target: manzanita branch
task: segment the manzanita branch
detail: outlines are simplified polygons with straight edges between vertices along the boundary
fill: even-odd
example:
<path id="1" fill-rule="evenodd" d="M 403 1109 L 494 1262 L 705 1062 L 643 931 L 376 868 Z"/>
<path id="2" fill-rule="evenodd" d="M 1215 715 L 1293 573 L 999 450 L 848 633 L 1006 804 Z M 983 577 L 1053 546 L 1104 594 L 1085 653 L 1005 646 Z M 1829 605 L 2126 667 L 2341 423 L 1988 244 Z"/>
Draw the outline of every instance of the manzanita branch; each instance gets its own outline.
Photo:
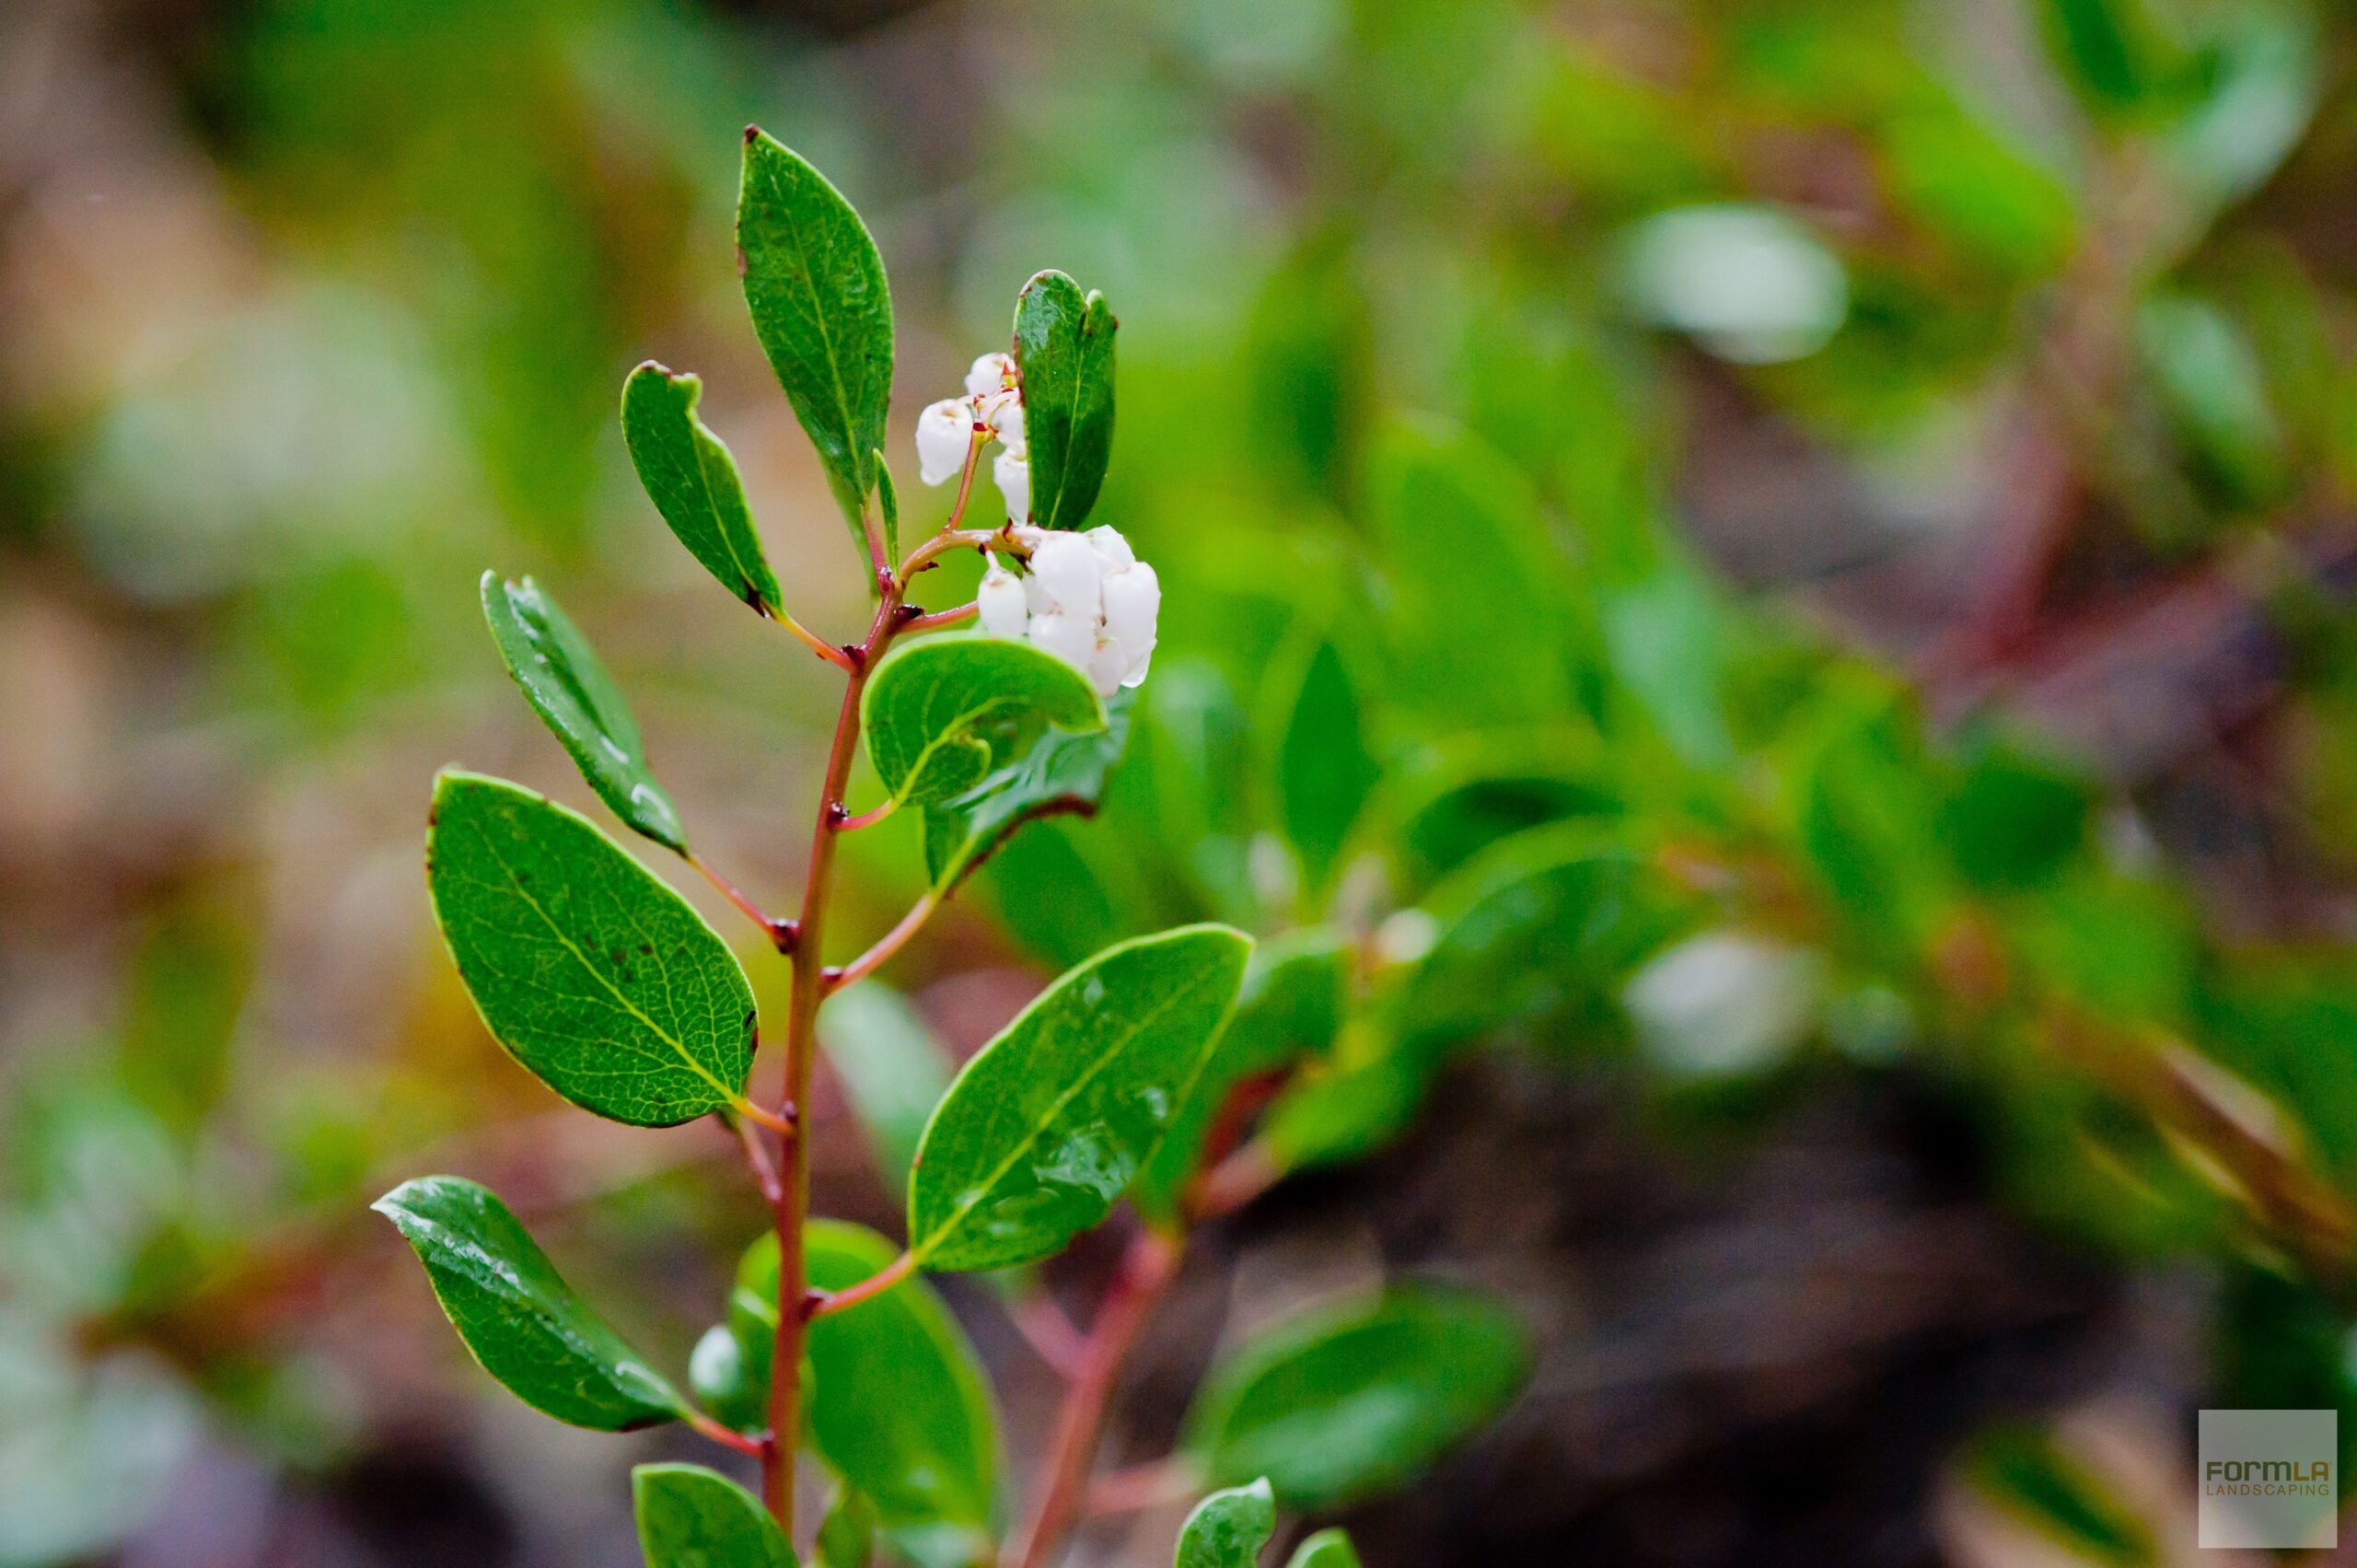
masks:
<path id="1" fill-rule="evenodd" d="M 951 610 L 924 614 L 910 621 L 903 629 L 905 633 L 919 633 L 948 628 L 973 620 L 979 613 L 979 603 L 970 602 Z"/>
<path id="2" fill-rule="evenodd" d="M 730 903 L 761 928 L 780 952 L 791 949 L 795 936 L 795 922 L 771 917 L 727 878 L 691 851 L 680 850 L 681 857 Z"/>
<path id="3" fill-rule="evenodd" d="M 849 965 L 825 971 L 825 983 L 830 993 L 857 981 L 877 970 L 904 946 L 925 923 L 938 904 L 938 896 L 929 890 L 908 911 L 900 923 Z"/>
<path id="4" fill-rule="evenodd" d="M 888 1290 L 909 1277 L 916 1269 L 916 1258 L 904 1250 L 891 1264 L 866 1279 L 834 1292 L 814 1293 L 807 1298 L 807 1316 L 816 1318 L 845 1310 Z"/>
<path id="5" fill-rule="evenodd" d="M 819 656 L 848 673 L 853 668 L 852 658 L 842 649 L 821 639 L 804 626 L 789 613 L 780 610 L 773 612 L 773 619 Z"/>

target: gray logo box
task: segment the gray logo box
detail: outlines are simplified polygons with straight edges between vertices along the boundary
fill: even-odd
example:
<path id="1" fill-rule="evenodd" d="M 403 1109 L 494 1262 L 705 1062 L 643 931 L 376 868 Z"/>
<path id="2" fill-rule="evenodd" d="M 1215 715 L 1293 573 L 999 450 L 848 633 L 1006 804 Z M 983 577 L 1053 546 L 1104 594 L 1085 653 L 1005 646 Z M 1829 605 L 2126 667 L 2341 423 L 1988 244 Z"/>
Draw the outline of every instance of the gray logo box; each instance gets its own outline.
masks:
<path id="1" fill-rule="evenodd" d="M 2201 1410 L 2198 1424 L 2198 1547 L 2271 1550 L 2324 1549 L 2337 1547 L 2338 1412 L 2332 1410 Z"/>

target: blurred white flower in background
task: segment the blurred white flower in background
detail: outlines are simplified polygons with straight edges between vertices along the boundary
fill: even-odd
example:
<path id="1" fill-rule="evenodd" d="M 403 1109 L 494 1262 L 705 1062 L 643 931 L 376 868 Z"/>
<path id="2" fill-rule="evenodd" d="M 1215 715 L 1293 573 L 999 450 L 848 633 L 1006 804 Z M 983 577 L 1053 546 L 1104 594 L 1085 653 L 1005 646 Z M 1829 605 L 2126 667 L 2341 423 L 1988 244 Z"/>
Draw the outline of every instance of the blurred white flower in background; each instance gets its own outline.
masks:
<path id="1" fill-rule="evenodd" d="M 1805 226 L 1781 212 L 1765 206 L 1724 204 L 1679 208 L 1657 214 L 1635 226 L 1622 244 L 1621 287 L 1631 311 L 1643 320 L 1687 333 L 1717 357 L 1743 364 L 1773 364 L 1803 358 L 1826 345 L 1844 323 L 1849 301 L 1846 272 L 1839 259 Z"/>

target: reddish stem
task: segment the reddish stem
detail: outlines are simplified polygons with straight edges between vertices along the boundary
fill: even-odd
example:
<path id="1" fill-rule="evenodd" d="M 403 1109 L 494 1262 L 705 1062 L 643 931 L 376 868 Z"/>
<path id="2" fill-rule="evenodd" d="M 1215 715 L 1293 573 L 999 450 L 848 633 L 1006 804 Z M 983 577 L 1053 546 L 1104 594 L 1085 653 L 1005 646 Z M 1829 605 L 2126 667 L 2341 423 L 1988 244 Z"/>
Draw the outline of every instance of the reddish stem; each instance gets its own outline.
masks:
<path id="1" fill-rule="evenodd" d="M 844 831 L 855 831 L 879 823 L 892 815 L 898 808 L 900 801 L 895 797 L 888 798 L 882 804 L 870 811 L 844 819 L 840 827 Z M 904 632 L 915 626 L 918 622 L 911 621 L 901 628 Z"/>
<path id="2" fill-rule="evenodd" d="M 1087 1493 L 1089 1476 L 1115 1380 L 1140 1331 L 1175 1277 L 1183 1245 L 1182 1239 L 1144 1229 L 1134 1237 L 1087 1336 L 1080 1372 L 1068 1388 L 1051 1442 L 1047 1486 L 1025 1527 L 1021 1545 L 1006 1560 L 1016 1568 L 1041 1568 L 1053 1557 L 1076 1521 Z"/>
<path id="3" fill-rule="evenodd" d="M 916 1260 L 912 1254 L 903 1252 L 883 1270 L 863 1281 L 832 1293 L 817 1293 L 807 1298 L 807 1315 L 812 1318 L 844 1310 L 892 1288 L 910 1276 L 915 1270 Z"/>
<path id="4" fill-rule="evenodd" d="M 825 983 L 829 994 L 857 981 L 878 968 L 904 946 L 923 925 L 937 905 L 936 896 L 929 891 L 913 905 L 898 924 L 850 965 L 825 971 Z"/>
<path id="5" fill-rule="evenodd" d="M 795 923 L 777 919 L 769 915 L 728 879 L 694 853 L 683 849 L 679 852 L 683 859 L 702 877 L 731 904 L 762 928 L 780 952 L 789 951 L 795 942 Z"/>

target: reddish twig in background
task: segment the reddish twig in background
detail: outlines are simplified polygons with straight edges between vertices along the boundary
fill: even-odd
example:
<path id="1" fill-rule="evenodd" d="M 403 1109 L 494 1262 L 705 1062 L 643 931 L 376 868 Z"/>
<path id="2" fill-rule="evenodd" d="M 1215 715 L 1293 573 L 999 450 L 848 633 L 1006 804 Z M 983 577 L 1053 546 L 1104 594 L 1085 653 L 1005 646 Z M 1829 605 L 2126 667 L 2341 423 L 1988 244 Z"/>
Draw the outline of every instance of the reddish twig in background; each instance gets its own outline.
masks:
<path id="1" fill-rule="evenodd" d="M 1044 1568 L 1079 1517 L 1113 1386 L 1123 1361 L 1144 1326 L 1175 1278 L 1184 1245 L 1179 1238 L 1143 1229 L 1134 1236 L 1087 1335 L 1081 1369 L 1066 1392 L 1049 1447 L 1046 1486 L 1007 1561 L 1015 1568 Z"/>

